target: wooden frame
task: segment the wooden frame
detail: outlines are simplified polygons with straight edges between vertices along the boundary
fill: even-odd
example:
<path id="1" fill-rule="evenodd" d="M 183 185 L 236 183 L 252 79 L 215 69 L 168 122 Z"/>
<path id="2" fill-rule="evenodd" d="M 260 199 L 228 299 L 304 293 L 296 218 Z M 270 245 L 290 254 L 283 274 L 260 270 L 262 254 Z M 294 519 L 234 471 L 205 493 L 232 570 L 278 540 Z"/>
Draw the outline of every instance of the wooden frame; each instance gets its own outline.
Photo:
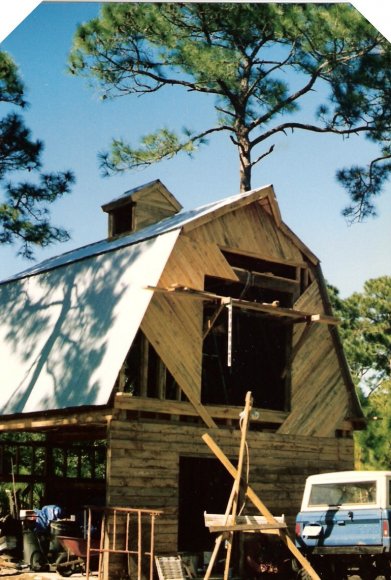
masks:
<path id="1" fill-rule="evenodd" d="M 167 295 L 172 294 L 176 297 L 183 297 L 197 299 L 204 301 L 210 301 L 226 305 L 230 304 L 234 307 L 266 314 L 271 316 L 284 317 L 290 319 L 295 323 L 313 322 L 322 323 L 333 326 L 337 325 L 341 322 L 335 317 L 320 313 L 313 313 L 287 308 L 278 307 L 278 305 L 257 303 L 219 295 L 213 293 L 175 285 L 169 288 L 148 286 L 147 289 L 156 292 L 166 293 Z"/>

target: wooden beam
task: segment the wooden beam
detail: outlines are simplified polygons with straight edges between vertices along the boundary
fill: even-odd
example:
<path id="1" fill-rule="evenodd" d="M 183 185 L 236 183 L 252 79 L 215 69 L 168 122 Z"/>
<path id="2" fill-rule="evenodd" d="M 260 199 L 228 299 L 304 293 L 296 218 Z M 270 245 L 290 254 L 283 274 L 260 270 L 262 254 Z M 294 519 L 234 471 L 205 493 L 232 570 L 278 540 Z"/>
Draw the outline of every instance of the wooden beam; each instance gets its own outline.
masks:
<path id="1" fill-rule="evenodd" d="M 237 511 L 244 458 L 246 446 L 246 440 L 249 421 L 249 417 L 252 405 L 252 401 L 251 392 L 247 392 L 246 396 L 245 407 L 241 419 L 240 427 L 241 431 L 241 437 L 237 469 L 230 497 L 226 508 L 225 517 L 225 524 L 230 519 L 234 525 L 236 521 Z M 210 561 L 203 580 L 209 579 L 222 542 L 224 538 L 223 533 L 217 537 Z M 226 537 L 226 552 L 224 574 L 224 580 L 228 580 L 233 537 L 233 531 L 230 531 Z"/>
<path id="2" fill-rule="evenodd" d="M 283 529 L 287 527 L 286 523 L 274 523 L 276 524 L 268 523 L 262 524 L 245 524 L 221 525 L 210 525 L 208 530 L 212 533 L 218 532 L 222 533 L 227 532 L 233 532 L 237 531 L 244 532 L 256 532 Z"/>
<path id="3" fill-rule="evenodd" d="M 293 294 L 293 300 L 296 301 L 300 293 L 300 281 L 265 273 L 251 272 L 242 268 L 233 267 L 233 269 L 238 278 L 241 283 L 246 284 L 249 273 L 251 277 L 251 285 L 261 288 L 277 292 L 283 292 Z"/>
<path id="4" fill-rule="evenodd" d="M 294 320 L 297 322 L 314 322 L 325 323 L 329 325 L 338 325 L 339 321 L 337 318 L 321 314 L 313 314 L 306 312 L 296 310 L 267 304 L 254 303 L 232 298 L 232 305 L 243 310 L 248 310 L 260 312 L 274 316 L 281 317 L 286 317 Z"/>
<path id="5" fill-rule="evenodd" d="M 142 396 L 147 396 L 148 384 L 148 373 L 149 351 L 149 343 L 147 339 L 144 334 L 141 335 L 140 356 L 139 376 L 140 378 L 140 392 Z"/>
<path id="6" fill-rule="evenodd" d="M 133 396 L 127 393 L 116 393 L 114 404 L 115 409 L 134 411 L 141 411 L 158 413 L 170 415 L 197 416 L 198 413 L 192 404 L 188 402 L 173 400 L 160 400 L 153 398 Z M 252 423 L 259 423 L 282 424 L 286 419 L 289 413 L 284 411 L 278 411 L 260 408 L 258 409 L 253 409 L 253 414 L 251 418 Z M 239 416 L 243 409 L 238 406 L 232 406 L 228 407 L 215 405 L 206 405 L 205 408 L 211 417 L 216 419 L 239 420 Z"/>
<path id="7" fill-rule="evenodd" d="M 214 324 L 220 315 L 225 306 L 224 304 L 219 304 L 216 308 L 215 312 L 213 314 L 207 321 L 206 327 L 203 330 L 203 341 L 212 329 Z"/>
<path id="8" fill-rule="evenodd" d="M 166 380 L 167 376 L 166 373 L 166 368 L 162 360 L 159 358 L 157 362 L 157 367 L 156 371 L 157 377 L 156 382 L 157 380 L 157 396 L 159 400 L 165 400 L 166 392 Z"/>
<path id="9" fill-rule="evenodd" d="M 334 317 L 319 313 L 311 313 L 289 308 L 283 308 L 273 304 L 252 302 L 219 295 L 209 292 L 198 290 L 192 288 L 175 285 L 175 286 L 168 288 L 161 287 L 147 286 L 147 289 L 156 292 L 166 293 L 167 295 L 172 294 L 176 297 L 184 297 L 191 298 L 223 304 L 227 304 L 231 302 L 233 307 L 239 308 L 243 310 L 253 311 L 279 317 L 284 317 L 292 320 L 295 322 L 316 322 L 334 326 L 340 323 L 339 319 Z"/>
<path id="10" fill-rule="evenodd" d="M 264 529 L 263 526 L 268 526 L 268 529 L 286 528 L 284 516 L 275 516 L 276 523 L 272 524 L 268 523 L 265 517 L 261 515 L 238 515 L 235 520 L 235 524 L 243 527 L 246 526 L 250 529 L 252 528 L 257 529 Z M 204 514 L 205 526 L 214 531 L 217 527 L 225 529 L 226 526 L 234 526 L 234 520 L 230 514 L 228 518 L 223 514 L 212 514 L 205 512 Z"/>
<path id="11" fill-rule="evenodd" d="M 305 261 L 297 260 L 284 259 L 280 257 L 274 255 L 258 252 L 252 252 L 248 250 L 243 250 L 221 245 L 217 245 L 222 252 L 226 252 L 240 256 L 247 257 L 263 261 L 265 261 L 285 266 L 296 267 L 303 269 L 307 269 L 308 265 Z"/>
<path id="12" fill-rule="evenodd" d="M 240 488 L 242 477 L 243 468 L 247 446 L 247 435 L 250 419 L 250 414 L 252 407 L 253 400 L 250 392 L 247 392 L 245 402 L 245 406 L 240 423 L 241 436 L 236 474 L 233 486 L 233 500 L 230 514 L 234 525 L 236 521 L 239 502 Z M 226 558 L 224 574 L 224 580 L 228 580 L 233 541 L 234 535 L 232 530 L 226 539 Z"/>
<path id="13" fill-rule="evenodd" d="M 70 427 L 95 426 L 106 426 L 112 418 L 112 410 L 108 409 L 97 411 L 89 411 L 75 412 L 74 409 L 72 411 L 53 414 L 34 414 L 34 416 L 20 416 L 16 418 L 11 415 L 7 417 L 2 416 L 0 426 L 0 432 L 9 431 L 31 431 L 47 429 Z"/>

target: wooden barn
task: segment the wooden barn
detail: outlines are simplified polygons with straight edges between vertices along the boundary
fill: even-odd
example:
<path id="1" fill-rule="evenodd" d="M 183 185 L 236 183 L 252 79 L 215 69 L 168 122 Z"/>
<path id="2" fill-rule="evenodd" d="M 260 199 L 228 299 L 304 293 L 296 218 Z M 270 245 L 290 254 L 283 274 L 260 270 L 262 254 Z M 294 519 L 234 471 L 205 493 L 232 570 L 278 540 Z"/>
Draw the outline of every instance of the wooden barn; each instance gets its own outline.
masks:
<path id="1" fill-rule="evenodd" d="M 209 433 L 233 463 L 237 457 L 240 435 L 238 424 L 247 391 L 252 393 L 253 405 L 248 436 L 250 484 L 272 513 L 284 514 L 290 526 L 299 508 L 305 478 L 310 474 L 354 468 L 353 431 L 363 427 L 363 417 L 347 367 L 318 259 L 282 221 L 272 185 L 263 187 L 186 212 L 159 180 L 128 192 L 101 208 L 108 214 L 109 232 L 106 240 L 57 256 L 0 283 L 0 338 L 1 480 L 21 487 L 20 499 L 24 507 L 36 507 L 38 489 L 41 503 L 64 505 L 70 512 L 80 510 L 84 504 L 162 511 L 155 526 L 155 553 L 166 554 L 210 552 L 214 539 L 204 525 L 203 512 L 224 513 L 233 480 L 203 441 L 202 434 Z M 19 433 L 35 433 L 26 441 Z"/>

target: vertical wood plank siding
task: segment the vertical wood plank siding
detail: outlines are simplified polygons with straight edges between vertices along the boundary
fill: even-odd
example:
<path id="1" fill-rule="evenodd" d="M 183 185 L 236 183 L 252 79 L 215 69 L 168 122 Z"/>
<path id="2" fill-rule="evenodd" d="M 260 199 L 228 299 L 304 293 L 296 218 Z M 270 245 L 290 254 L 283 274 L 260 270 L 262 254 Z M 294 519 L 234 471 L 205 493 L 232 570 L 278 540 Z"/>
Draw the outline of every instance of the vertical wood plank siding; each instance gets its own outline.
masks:
<path id="1" fill-rule="evenodd" d="M 248 207 L 231 212 L 192 231 L 189 235 L 198 242 L 213 243 L 250 252 L 258 252 L 266 256 L 292 260 L 302 260 L 302 254 L 292 242 L 276 225 L 272 217 L 257 204 L 253 204 Z"/>
<path id="2" fill-rule="evenodd" d="M 333 436 L 338 425 L 349 415 L 349 407 L 350 399 L 342 377 L 337 355 L 328 326 L 321 324 L 314 324 L 293 362 L 292 369 L 292 388 L 291 413 L 279 430 L 280 433 L 325 436 Z M 311 312 L 323 312 L 322 302 L 317 282 L 315 280 L 302 295 L 294 306 L 298 309 L 302 309 Z M 305 325 L 295 325 L 293 344 L 297 342 Z"/>

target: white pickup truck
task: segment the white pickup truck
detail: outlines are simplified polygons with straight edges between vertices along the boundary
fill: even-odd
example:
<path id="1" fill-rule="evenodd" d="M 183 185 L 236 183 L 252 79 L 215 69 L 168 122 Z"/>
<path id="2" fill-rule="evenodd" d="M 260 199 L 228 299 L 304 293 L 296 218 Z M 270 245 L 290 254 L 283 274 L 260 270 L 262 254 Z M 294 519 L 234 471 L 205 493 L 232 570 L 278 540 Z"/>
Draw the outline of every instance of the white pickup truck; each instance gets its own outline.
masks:
<path id="1" fill-rule="evenodd" d="M 296 544 L 311 563 L 320 576 L 328 580 L 342 580 L 351 575 L 358 575 L 362 580 L 391 579 L 391 471 L 355 471 L 320 474 L 308 477 L 306 483 L 300 512 L 297 516 L 295 530 Z M 307 578 L 303 571 L 302 578 Z"/>

